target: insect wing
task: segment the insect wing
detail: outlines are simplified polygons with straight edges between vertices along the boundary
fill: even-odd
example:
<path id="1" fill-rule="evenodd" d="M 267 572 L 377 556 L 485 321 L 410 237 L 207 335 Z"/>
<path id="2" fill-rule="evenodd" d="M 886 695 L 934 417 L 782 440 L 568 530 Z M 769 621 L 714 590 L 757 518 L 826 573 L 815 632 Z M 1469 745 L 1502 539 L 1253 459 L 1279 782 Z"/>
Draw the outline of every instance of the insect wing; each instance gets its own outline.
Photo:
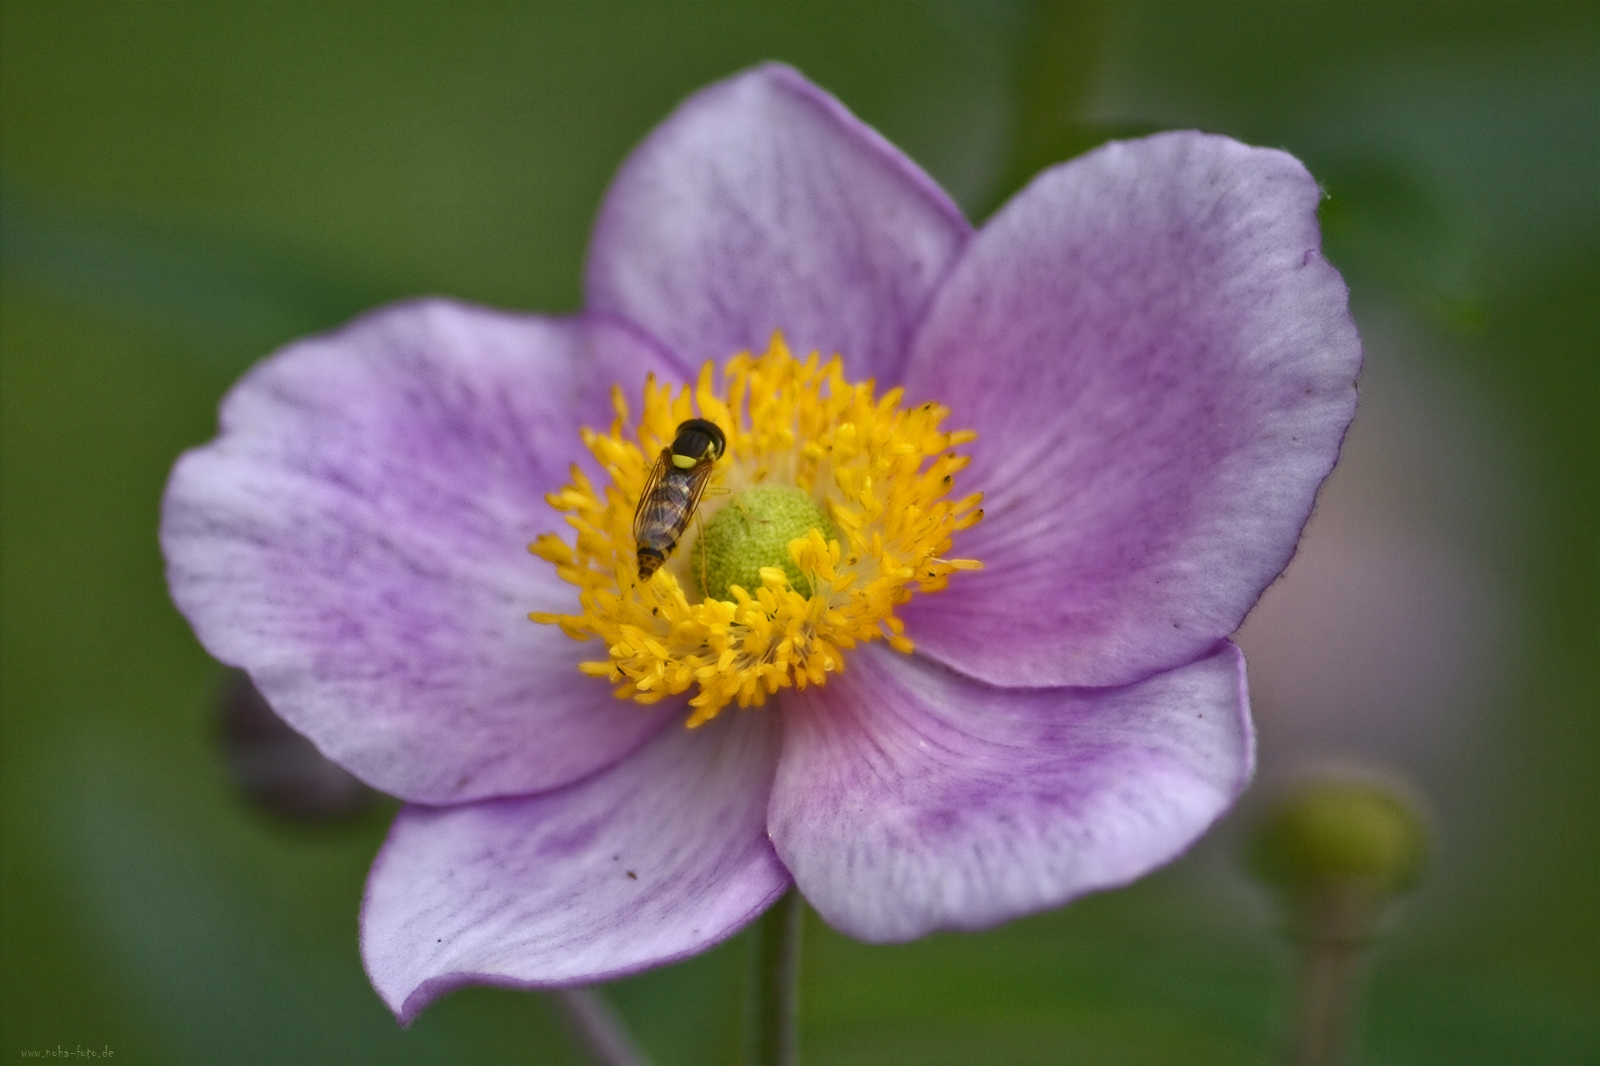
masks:
<path id="1" fill-rule="evenodd" d="M 640 494 L 633 521 L 633 534 L 636 542 L 643 543 L 649 530 L 661 527 L 662 522 L 660 502 L 657 491 L 666 472 L 672 468 L 670 448 L 664 448 L 649 473 Z"/>
<path id="2" fill-rule="evenodd" d="M 715 460 L 707 453 L 689 472 L 689 498 L 684 517 L 684 525 L 686 526 L 689 518 L 694 514 L 709 483 L 715 467 Z"/>

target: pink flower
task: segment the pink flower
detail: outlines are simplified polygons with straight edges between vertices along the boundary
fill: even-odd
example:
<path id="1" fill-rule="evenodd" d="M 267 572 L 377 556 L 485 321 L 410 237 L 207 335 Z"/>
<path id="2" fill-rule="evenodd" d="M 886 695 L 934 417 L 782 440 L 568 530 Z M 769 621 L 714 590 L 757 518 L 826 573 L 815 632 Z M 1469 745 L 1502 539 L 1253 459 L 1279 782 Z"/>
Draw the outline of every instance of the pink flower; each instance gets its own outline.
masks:
<path id="1" fill-rule="evenodd" d="M 162 537 L 174 599 L 217 659 L 245 668 L 280 715 L 365 782 L 408 800 L 372 870 L 362 914 L 362 950 L 374 986 L 402 1020 L 465 982 L 540 988 L 604 980 L 698 953 L 749 923 L 794 882 L 830 925 L 869 942 L 986 927 L 1135 879 L 1183 852 L 1232 802 L 1251 777 L 1253 744 L 1241 656 L 1226 639 L 1287 562 L 1354 410 L 1359 347 L 1340 277 L 1318 254 L 1317 185 L 1293 157 L 1190 131 L 1114 144 L 1043 173 L 978 231 L 916 165 L 793 70 L 767 65 L 706 89 L 682 105 L 626 162 L 600 211 L 586 272 L 587 311 L 569 320 L 512 314 L 431 299 L 378 310 L 335 333 L 295 343 L 255 367 L 224 400 L 219 438 L 178 461 L 165 498 Z M 845 378 L 903 387 L 905 404 L 942 404 L 966 455 L 961 491 L 984 493 L 985 520 L 969 529 L 953 517 L 919 559 L 943 565 L 942 543 L 984 566 L 889 596 L 882 641 L 840 639 L 840 668 L 776 679 L 766 703 L 684 729 L 690 687 L 647 705 L 612 693 L 647 688 L 615 649 L 527 619 L 594 617 L 565 571 L 527 553 L 528 542 L 568 527 L 550 503 L 577 464 L 605 484 L 579 428 L 611 426 L 613 385 L 635 404 L 646 378 L 693 383 L 701 362 L 764 349 L 777 330 L 796 353 L 840 353 Z M 680 585 L 665 571 L 645 591 L 664 605 Z"/>

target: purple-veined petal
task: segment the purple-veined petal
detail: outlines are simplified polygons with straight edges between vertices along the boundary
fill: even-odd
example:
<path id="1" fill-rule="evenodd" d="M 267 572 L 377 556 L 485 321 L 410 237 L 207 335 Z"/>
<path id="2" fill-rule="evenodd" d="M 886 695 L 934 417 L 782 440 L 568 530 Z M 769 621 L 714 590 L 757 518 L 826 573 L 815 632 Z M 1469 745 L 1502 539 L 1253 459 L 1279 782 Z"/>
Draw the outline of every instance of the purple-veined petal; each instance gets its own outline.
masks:
<path id="1" fill-rule="evenodd" d="M 970 235 L 970 228 L 956 206 L 915 164 L 835 100 L 790 68 L 768 63 L 695 94 L 652 133 L 625 163 L 605 199 L 592 240 L 586 274 L 587 304 L 639 323 L 693 365 L 743 350 L 762 351 L 779 328 L 796 354 L 840 352 L 852 377 L 897 378 L 909 336 L 930 295 Z"/>
<path id="2" fill-rule="evenodd" d="M 850 935 L 872 942 L 904 941 L 935 930 L 981 928 L 1062 904 L 1086 892 L 1125 884 L 1176 857 L 1232 803 L 1251 775 L 1253 751 L 1242 656 L 1226 642 L 1205 658 L 1121 689 L 1002 689 L 960 675 L 925 657 L 901 655 L 875 643 L 856 649 L 846 672 L 785 701 L 783 750 L 768 814 L 772 841 L 808 900 L 831 925 Z"/>
<path id="3" fill-rule="evenodd" d="M 673 722 L 632 756 L 585 781 L 542 795 L 434 809 L 410 806 L 401 811 L 370 874 L 361 920 L 363 960 L 375 988 L 404 1024 L 437 996 L 466 984 L 495 984 L 527 988 L 564 986 L 606 980 L 698 953 L 736 932 L 768 907 L 791 882 L 765 834 L 766 804 L 778 751 L 779 729 L 775 715 L 731 711 L 693 731 Z"/>
<path id="4" fill-rule="evenodd" d="M 582 450 L 577 425 L 610 423 L 610 383 L 636 388 L 647 373 L 678 374 L 676 366 L 633 332 L 599 320 L 545 320 L 432 300 L 383 309 L 331 334 L 298 342 L 257 366 L 225 399 L 218 439 L 185 455 L 174 470 L 163 505 L 162 540 L 173 598 L 213 656 L 246 669 L 276 711 L 330 757 L 378 788 L 418 802 L 448 802 L 541 790 L 571 782 L 621 757 L 642 742 L 672 710 L 616 700 L 605 682 L 578 674 L 577 662 L 606 653 L 527 619 L 530 610 L 573 612 L 577 596 L 526 546 L 540 534 L 565 528 L 542 497 L 560 485 Z"/>
<path id="5" fill-rule="evenodd" d="M 936 399 L 954 409 L 949 424 L 979 430 L 961 489 L 984 491 L 986 520 L 958 538 L 954 553 L 983 560 L 985 570 L 960 575 L 945 592 L 908 603 L 903 614 L 919 650 L 997 685 L 1121 685 L 1194 657 L 1237 627 L 1262 590 L 1286 565 L 1354 411 L 1360 349 L 1340 276 L 1318 253 L 1317 184 L 1291 156 L 1192 131 L 1110 145 L 1041 175 L 984 226 L 936 298 L 907 358 L 906 383 L 911 399 Z"/>

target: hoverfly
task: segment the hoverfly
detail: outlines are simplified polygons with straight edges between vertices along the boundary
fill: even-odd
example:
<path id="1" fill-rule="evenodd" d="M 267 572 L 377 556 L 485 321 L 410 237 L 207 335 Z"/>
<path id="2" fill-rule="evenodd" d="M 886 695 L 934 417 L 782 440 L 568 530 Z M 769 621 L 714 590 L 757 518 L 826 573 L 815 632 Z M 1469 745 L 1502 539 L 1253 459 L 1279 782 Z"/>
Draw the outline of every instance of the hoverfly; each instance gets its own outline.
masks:
<path id="1" fill-rule="evenodd" d="M 711 421 L 695 418 L 680 423 L 671 446 L 662 450 L 649 475 L 640 496 L 633 522 L 633 532 L 637 545 L 638 577 L 641 582 L 649 580 L 673 551 L 690 521 L 710 479 L 714 466 L 725 450 L 725 437 L 721 429 Z"/>

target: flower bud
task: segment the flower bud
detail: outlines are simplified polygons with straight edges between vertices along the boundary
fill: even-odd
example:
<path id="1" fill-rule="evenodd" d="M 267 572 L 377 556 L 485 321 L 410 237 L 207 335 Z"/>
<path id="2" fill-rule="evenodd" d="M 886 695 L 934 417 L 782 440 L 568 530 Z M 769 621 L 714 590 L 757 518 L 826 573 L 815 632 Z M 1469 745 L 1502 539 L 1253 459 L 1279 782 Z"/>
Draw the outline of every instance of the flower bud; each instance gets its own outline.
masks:
<path id="1" fill-rule="evenodd" d="M 1253 872 L 1283 895 L 1299 933 L 1310 937 L 1362 940 L 1370 938 L 1386 902 L 1415 886 L 1425 868 L 1427 844 L 1424 824 L 1411 801 L 1396 787 L 1370 779 L 1324 777 L 1305 782 L 1280 796 L 1261 819 L 1251 844 L 1248 862 Z"/>
<path id="2" fill-rule="evenodd" d="M 352 775 L 323 756 L 311 742 L 278 717 L 243 671 L 230 671 L 218 697 L 220 755 L 240 796 L 252 807 L 285 821 L 307 825 L 330 823 L 350 818 L 369 808 L 376 794 Z"/>

